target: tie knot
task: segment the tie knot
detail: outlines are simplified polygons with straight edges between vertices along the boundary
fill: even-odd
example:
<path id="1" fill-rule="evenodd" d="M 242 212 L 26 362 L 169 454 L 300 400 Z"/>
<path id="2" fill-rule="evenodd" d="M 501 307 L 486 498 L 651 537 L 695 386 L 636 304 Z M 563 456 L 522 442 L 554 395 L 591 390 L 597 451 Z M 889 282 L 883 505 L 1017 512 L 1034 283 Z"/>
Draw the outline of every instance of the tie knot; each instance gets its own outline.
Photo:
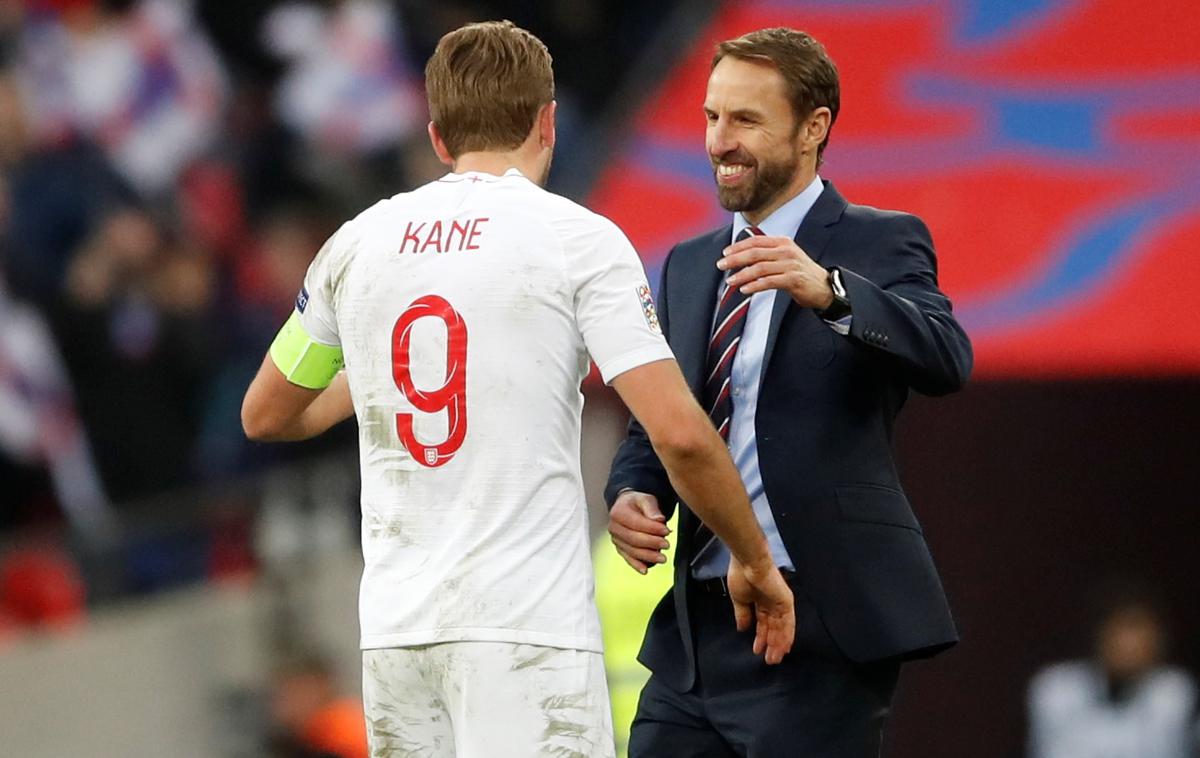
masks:
<path id="1" fill-rule="evenodd" d="M 753 235 L 763 235 L 762 230 L 755 226 L 749 226 L 738 233 L 735 241 L 738 242 L 742 241 Z"/>

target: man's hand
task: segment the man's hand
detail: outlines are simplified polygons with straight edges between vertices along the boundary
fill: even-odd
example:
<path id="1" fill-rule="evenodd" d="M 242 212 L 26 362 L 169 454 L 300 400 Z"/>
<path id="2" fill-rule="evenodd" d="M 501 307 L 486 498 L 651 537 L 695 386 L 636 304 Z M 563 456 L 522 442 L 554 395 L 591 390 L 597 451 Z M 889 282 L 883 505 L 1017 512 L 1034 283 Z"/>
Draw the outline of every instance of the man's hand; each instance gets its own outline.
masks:
<path id="1" fill-rule="evenodd" d="M 834 294 L 828 280 L 828 271 L 815 262 L 790 238 L 755 235 L 725 248 L 723 258 L 716 263 L 719 270 L 733 272 L 727 279 L 729 287 L 738 287 L 745 295 L 772 289 L 787 291 L 800 306 L 823 310 L 829 308 L 834 300 Z"/>
<path id="2" fill-rule="evenodd" d="M 669 547 L 666 537 L 670 532 L 654 495 L 628 490 L 619 495 L 610 512 L 609 533 L 618 552 L 628 564 L 640 573 L 645 574 L 650 566 L 665 562 L 666 558 L 662 551 Z"/>
<path id="3" fill-rule="evenodd" d="M 739 631 L 747 631 L 754 621 L 755 631 L 753 650 L 755 655 L 765 655 L 766 663 L 772 665 L 780 663 L 793 644 L 795 632 L 794 595 L 775 566 L 752 567 L 742 564 L 735 558 L 731 558 L 727 579 L 730 596 L 734 606 L 736 624 Z"/>

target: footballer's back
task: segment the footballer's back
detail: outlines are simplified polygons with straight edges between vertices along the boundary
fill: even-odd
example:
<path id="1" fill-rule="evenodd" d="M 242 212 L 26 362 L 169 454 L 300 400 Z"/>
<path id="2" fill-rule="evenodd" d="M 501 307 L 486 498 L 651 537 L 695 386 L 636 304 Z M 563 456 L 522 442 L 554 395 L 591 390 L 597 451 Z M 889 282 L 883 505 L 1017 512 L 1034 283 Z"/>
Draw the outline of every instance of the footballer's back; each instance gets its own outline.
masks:
<path id="1" fill-rule="evenodd" d="M 378 204 L 342 228 L 313 263 L 304 291 L 309 318 L 325 320 L 342 346 L 360 432 L 365 569 L 362 602 L 364 648 L 460 639 L 486 639 L 598 649 L 600 637 L 590 602 L 591 584 L 579 451 L 582 380 L 593 356 L 606 380 L 634 366 L 671 356 L 657 328 L 640 263 L 628 241 L 611 222 L 540 188 L 512 169 L 502 177 L 479 173 L 454 174 Z"/>

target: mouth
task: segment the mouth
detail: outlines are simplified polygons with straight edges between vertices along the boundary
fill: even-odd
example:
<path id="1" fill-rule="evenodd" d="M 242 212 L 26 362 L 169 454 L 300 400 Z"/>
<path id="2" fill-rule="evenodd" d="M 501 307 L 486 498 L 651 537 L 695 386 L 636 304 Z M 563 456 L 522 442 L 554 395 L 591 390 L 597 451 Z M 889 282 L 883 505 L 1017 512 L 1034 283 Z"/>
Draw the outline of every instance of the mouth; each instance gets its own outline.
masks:
<path id="1" fill-rule="evenodd" d="M 714 166 L 717 180 L 719 184 L 726 186 L 734 185 L 743 181 L 754 170 L 751 166 L 743 164 L 723 163 L 719 163 Z"/>

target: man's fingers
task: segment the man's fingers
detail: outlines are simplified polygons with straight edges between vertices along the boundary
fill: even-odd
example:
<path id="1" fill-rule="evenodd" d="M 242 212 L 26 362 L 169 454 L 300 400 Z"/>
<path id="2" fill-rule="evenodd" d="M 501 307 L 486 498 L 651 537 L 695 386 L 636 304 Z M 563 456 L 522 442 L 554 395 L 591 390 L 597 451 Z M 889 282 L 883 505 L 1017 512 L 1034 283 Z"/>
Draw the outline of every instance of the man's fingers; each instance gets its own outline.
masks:
<path id="1" fill-rule="evenodd" d="M 659 508 L 657 500 L 654 496 L 644 494 L 640 494 L 631 500 L 633 504 L 641 514 L 650 519 L 665 524 L 666 518 Z"/>
<path id="2" fill-rule="evenodd" d="M 733 603 L 736 627 L 738 631 L 747 631 L 750 627 L 753 613 L 750 605 L 740 602 L 735 599 Z"/>
<path id="3" fill-rule="evenodd" d="M 614 521 L 609 524 L 609 532 L 611 537 L 633 547 L 654 550 L 662 550 L 669 548 L 669 541 L 663 536 L 653 533 L 649 533 L 639 530 L 633 529 Z"/>
<path id="4" fill-rule="evenodd" d="M 726 280 L 729 286 L 736 287 L 766 276 L 788 273 L 789 268 L 794 268 L 794 264 L 784 261 L 773 260 L 760 262 L 743 268 L 730 275 Z"/>
<path id="5" fill-rule="evenodd" d="M 643 575 L 653 566 L 666 562 L 666 558 L 661 551 L 670 546 L 665 537 L 671 532 L 664 523 L 655 498 L 648 494 L 629 491 L 619 496 L 611 511 L 608 528 L 612 541 L 618 552 L 629 565 Z"/>
<path id="6" fill-rule="evenodd" d="M 763 655 L 768 648 L 769 637 L 771 629 L 770 626 L 770 618 L 760 606 L 756 606 L 755 638 L 753 644 L 752 649 L 755 656 Z"/>
<path id="7" fill-rule="evenodd" d="M 785 247 L 791 247 L 795 244 L 794 240 L 788 237 L 783 237 L 760 235 L 754 235 L 726 247 L 723 252 L 726 256 L 738 254 L 749 250 L 758 249 L 770 250 Z"/>
<path id="8" fill-rule="evenodd" d="M 646 574 L 648 570 L 648 566 L 642 562 L 632 557 L 618 548 L 618 552 L 628 565 L 641 574 Z"/>
<path id="9" fill-rule="evenodd" d="M 792 281 L 792 276 L 789 272 L 788 274 L 776 274 L 755 279 L 743 285 L 739 289 L 746 294 L 752 294 L 756 292 L 774 289 L 777 290 L 788 290 Z"/>
<path id="10" fill-rule="evenodd" d="M 657 498 L 650 494 L 633 490 L 628 490 L 621 493 L 616 500 L 610 512 L 611 517 L 628 520 L 631 526 L 635 525 L 640 519 L 644 518 L 659 524 L 665 524 L 666 518 L 659 507 Z"/>
<path id="11" fill-rule="evenodd" d="M 793 609 L 789 609 L 781 613 L 764 613 L 759 622 L 761 626 L 768 627 L 768 632 L 765 647 L 765 659 L 767 663 L 772 665 L 780 663 L 786 654 L 790 651 L 794 641 L 795 627 L 795 618 Z"/>
<path id="12" fill-rule="evenodd" d="M 794 260 L 798 257 L 792 251 L 786 248 L 756 248 L 738 253 L 729 254 L 718 260 L 717 267 L 725 271 L 734 271 L 756 263 L 771 261 Z"/>
<path id="13" fill-rule="evenodd" d="M 649 517 L 639 510 L 632 504 L 624 504 L 624 507 L 615 506 L 610 513 L 610 531 L 614 523 L 630 530 L 663 537 L 670 533 L 670 529 L 665 524 L 661 513 L 657 513 L 657 518 Z"/>
<path id="14" fill-rule="evenodd" d="M 641 562 L 647 565 L 656 565 L 666 563 L 666 556 L 662 553 L 657 551 L 627 547 L 623 549 L 618 548 L 620 552 Z"/>
<path id="15" fill-rule="evenodd" d="M 635 559 L 643 564 L 650 565 L 660 564 L 666 562 L 666 556 L 658 550 L 639 548 L 614 537 L 612 541 L 619 553 L 628 558 Z"/>

